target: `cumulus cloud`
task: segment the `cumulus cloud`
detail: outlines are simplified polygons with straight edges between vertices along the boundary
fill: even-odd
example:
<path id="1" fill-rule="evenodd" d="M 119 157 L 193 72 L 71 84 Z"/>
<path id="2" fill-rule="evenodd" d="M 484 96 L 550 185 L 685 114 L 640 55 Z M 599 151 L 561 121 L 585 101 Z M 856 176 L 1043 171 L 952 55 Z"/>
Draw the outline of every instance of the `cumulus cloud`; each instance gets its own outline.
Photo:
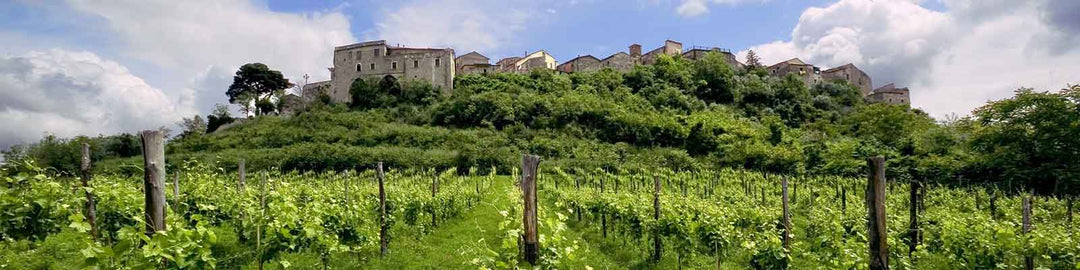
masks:
<path id="1" fill-rule="evenodd" d="M 193 114 L 192 110 L 175 106 L 176 102 L 162 91 L 151 86 L 140 78 L 131 74 L 128 69 L 116 62 L 105 60 L 91 52 L 75 52 L 55 49 L 50 51 L 31 52 L 24 55 L 0 57 L 0 123 L 4 123 L 4 128 L 0 130 L 0 149 L 6 149 L 15 144 L 37 141 L 46 132 L 61 136 L 92 135 L 153 129 L 175 123 L 182 115 Z"/>
<path id="2" fill-rule="evenodd" d="M 464 0 L 441 0 L 439 1 L 414 1 L 403 4 L 385 13 L 378 19 L 372 32 L 367 33 L 373 39 L 382 39 L 392 43 L 413 46 L 450 47 L 465 51 L 484 51 L 502 48 L 515 43 L 516 38 L 534 24 L 551 15 L 548 10 L 554 10 L 530 1 L 510 0 L 505 1 L 493 0 L 468 1 Z"/>
<path id="3" fill-rule="evenodd" d="M 173 93 L 185 95 L 185 101 L 193 101 L 205 113 L 213 104 L 227 102 L 224 92 L 230 81 L 222 81 L 220 77 L 230 77 L 240 65 L 252 62 L 262 62 L 286 75 L 292 82 L 301 82 L 303 74 L 310 74 L 312 81 L 329 79 L 328 67 L 332 65 L 332 47 L 357 42 L 352 35 L 347 17 L 339 11 L 303 13 L 289 13 L 275 12 L 253 1 L 169 1 L 165 0 L 143 1 L 98 1 L 72 0 L 68 3 L 77 11 L 102 18 L 110 30 L 115 32 L 124 57 L 153 65 L 178 77 L 164 79 L 177 86 Z"/>
<path id="4" fill-rule="evenodd" d="M 675 11 L 679 16 L 686 17 L 697 17 L 709 13 L 709 4 L 717 4 L 732 5 L 750 2 L 765 2 L 769 0 L 681 0 L 681 3 L 677 6 Z"/>
<path id="5" fill-rule="evenodd" d="M 842 0 L 827 6 L 811 8 L 804 11 L 792 32 L 790 40 L 781 40 L 751 47 L 767 65 L 795 57 L 826 68 L 851 62 L 870 74 L 876 87 L 892 82 L 911 87 L 913 106 L 923 108 L 936 117 L 954 113 L 964 116 L 987 100 L 1008 97 L 1017 87 L 1025 86 L 1054 91 L 1068 83 L 1066 74 L 1077 74 L 1078 67 L 1064 63 L 1080 61 L 1077 42 L 1070 42 L 1076 35 L 1068 35 L 1073 17 L 1054 17 L 1060 9 L 1073 9 L 1072 14 L 1076 14 L 1077 4 L 1061 4 L 1059 0 L 1019 1 L 997 0 L 943 0 L 948 11 L 940 12 L 919 6 L 919 1 Z"/>

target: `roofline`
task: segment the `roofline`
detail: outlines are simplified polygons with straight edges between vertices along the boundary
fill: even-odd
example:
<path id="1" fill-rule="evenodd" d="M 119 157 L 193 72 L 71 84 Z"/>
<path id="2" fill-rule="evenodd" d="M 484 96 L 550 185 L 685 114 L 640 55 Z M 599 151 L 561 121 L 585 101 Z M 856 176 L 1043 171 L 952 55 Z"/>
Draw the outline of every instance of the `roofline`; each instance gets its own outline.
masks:
<path id="1" fill-rule="evenodd" d="M 564 64 L 572 62 L 581 58 L 591 58 L 595 60 L 599 61 L 601 60 L 596 58 L 596 57 L 586 54 L 588 55 L 584 55 L 576 57 L 563 63 Z"/>
<path id="2" fill-rule="evenodd" d="M 680 45 L 684 45 L 680 42 L 679 42 L 672 40 L 668 39 L 664 41 L 666 42 L 670 42 L 675 43 Z"/>
<path id="3" fill-rule="evenodd" d="M 619 54 L 625 54 L 629 56 L 629 54 L 625 52 L 620 51 L 602 59 L 600 59 L 601 62 L 605 61 Z"/>
<path id="4" fill-rule="evenodd" d="M 848 63 L 846 64 L 828 69 L 827 69 L 822 72 L 830 72 L 843 69 L 849 66 L 856 69 L 861 71 L 861 69 L 859 69 L 851 63 Z"/>
<path id="5" fill-rule="evenodd" d="M 338 46 L 334 48 L 334 51 L 344 50 L 356 48 L 361 47 L 376 45 L 386 45 L 386 41 L 384 40 L 376 40 L 374 41 L 370 41 L 351 44 L 348 45 Z"/>

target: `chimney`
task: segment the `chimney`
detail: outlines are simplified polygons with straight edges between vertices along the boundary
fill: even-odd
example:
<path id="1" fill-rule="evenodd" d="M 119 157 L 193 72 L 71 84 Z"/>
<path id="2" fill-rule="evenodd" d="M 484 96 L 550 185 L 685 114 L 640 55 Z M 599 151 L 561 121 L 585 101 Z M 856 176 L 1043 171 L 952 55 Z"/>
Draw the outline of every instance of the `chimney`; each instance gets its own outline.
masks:
<path id="1" fill-rule="evenodd" d="M 641 56 L 641 45 L 637 44 L 633 44 L 629 46 L 629 53 L 631 57 L 637 57 Z"/>

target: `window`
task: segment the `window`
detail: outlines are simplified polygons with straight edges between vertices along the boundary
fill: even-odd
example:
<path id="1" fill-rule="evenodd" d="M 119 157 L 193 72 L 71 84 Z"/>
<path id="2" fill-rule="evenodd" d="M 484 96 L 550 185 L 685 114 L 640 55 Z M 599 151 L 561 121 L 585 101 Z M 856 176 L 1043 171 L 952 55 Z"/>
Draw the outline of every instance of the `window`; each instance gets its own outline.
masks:
<path id="1" fill-rule="evenodd" d="M 355 60 L 360 60 L 361 58 L 362 53 L 358 52 L 357 52 L 355 56 Z"/>
<path id="2" fill-rule="evenodd" d="M 439 67 L 440 65 L 440 59 L 436 58 L 434 62 L 435 67 Z"/>
<path id="3" fill-rule="evenodd" d="M 361 72 L 361 64 L 359 63 L 357 63 L 355 67 L 355 70 L 359 72 L 360 70 Z"/>
<path id="4" fill-rule="evenodd" d="M 369 69 L 373 71 L 376 69 L 376 65 L 375 63 L 371 63 L 370 66 L 370 68 Z"/>
<path id="5" fill-rule="evenodd" d="M 375 50 L 374 48 L 374 53 L 373 55 L 377 57 L 378 55 L 379 57 L 381 53 L 381 49 L 376 48 Z"/>
<path id="6" fill-rule="evenodd" d="M 418 61 L 416 60 L 414 60 L 413 63 L 414 68 L 418 68 Z"/>
<path id="7" fill-rule="evenodd" d="M 392 70 L 396 70 L 397 68 L 397 62 L 395 61 L 393 62 L 392 63 L 391 68 Z"/>

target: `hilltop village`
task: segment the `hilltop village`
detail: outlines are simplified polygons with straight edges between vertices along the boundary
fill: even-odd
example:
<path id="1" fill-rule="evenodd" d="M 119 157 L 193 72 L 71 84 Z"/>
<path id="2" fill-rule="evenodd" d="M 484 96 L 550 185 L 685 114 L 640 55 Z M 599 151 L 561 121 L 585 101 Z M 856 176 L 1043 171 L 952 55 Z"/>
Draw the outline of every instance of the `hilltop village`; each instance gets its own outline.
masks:
<path id="1" fill-rule="evenodd" d="M 633 44 L 628 47 L 628 52 L 618 52 L 602 59 L 589 55 L 579 56 L 559 64 L 553 56 L 542 50 L 525 55 L 503 58 L 492 64 L 491 59 L 475 51 L 458 56 L 452 48 L 414 48 L 388 45 L 384 39 L 334 47 L 333 66 L 329 68 L 331 80 L 311 83 L 302 86 L 300 99 L 308 103 L 324 93 L 336 102 L 350 102 L 349 88 L 352 82 L 359 78 L 379 78 L 390 76 L 398 80 L 422 80 L 442 89 L 447 93 L 452 90 L 455 76 L 469 74 L 514 73 L 528 73 L 537 69 L 547 69 L 565 73 L 597 71 L 606 68 L 622 71 L 629 71 L 636 65 L 650 65 L 654 63 L 659 55 L 679 56 L 692 60 L 699 60 L 711 51 L 722 54 L 729 64 L 737 68 L 745 68 L 746 64 L 739 62 L 731 51 L 715 47 L 693 47 L 684 51 L 682 43 L 667 39 L 661 47 L 642 53 L 642 45 Z M 851 63 L 824 70 L 796 58 L 764 67 L 771 76 L 783 77 L 792 74 L 799 76 L 809 86 L 826 81 L 842 80 L 859 88 L 861 94 L 868 102 L 910 105 L 909 90 L 905 87 L 897 87 L 891 83 L 875 89 L 870 76 Z"/>

